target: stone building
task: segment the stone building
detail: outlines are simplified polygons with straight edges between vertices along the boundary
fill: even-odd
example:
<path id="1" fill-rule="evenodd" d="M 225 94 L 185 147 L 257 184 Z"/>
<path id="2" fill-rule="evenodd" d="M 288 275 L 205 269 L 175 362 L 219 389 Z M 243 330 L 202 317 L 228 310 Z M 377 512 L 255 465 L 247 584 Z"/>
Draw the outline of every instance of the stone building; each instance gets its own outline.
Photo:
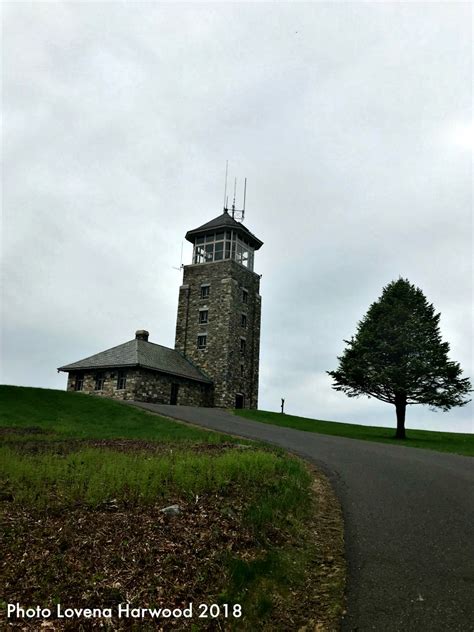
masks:
<path id="1" fill-rule="evenodd" d="M 84 359 L 64 366 L 57 369 L 69 373 L 67 387 L 67 391 L 80 391 L 117 399 L 144 401 L 158 403 L 209 406 L 213 405 L 212 380 L 177 351 L 148 341 L 149 332 L 142 330 L 138 330 L 134 339 L 117 346 Z"/>
<path id="2" fill-rule="evenodd" d="M 172 404 L 245 408 L 257 408 L 258 394 L 261 300 L 259 293 L 260 277 L 253 270 L 255 252 L 263 243 L 225 210 L 223 214 L 186 234 L 186 239 L 194 245 L 192 263 L 183 267 L 183 281 L 179 293 L 175 345 L 175 350 L 148 341 L 148 331 L 137 330 L 135 339 L 58 369 L 69 373 L 67 389 L 87 392 L 114 398 Z"/>

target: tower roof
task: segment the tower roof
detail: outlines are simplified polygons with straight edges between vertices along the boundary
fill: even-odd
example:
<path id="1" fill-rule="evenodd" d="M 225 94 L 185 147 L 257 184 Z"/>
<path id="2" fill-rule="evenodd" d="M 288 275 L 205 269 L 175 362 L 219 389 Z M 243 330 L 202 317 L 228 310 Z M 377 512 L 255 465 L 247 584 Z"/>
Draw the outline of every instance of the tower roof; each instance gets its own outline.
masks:
<path id="1" fill-rule="evenodd" d="M 187 232 L 185 238 L 192 243 L 194 243 L 194 238 L 198 236 L 203 235 L 210 232 L 214 232 L 220 229 L 225 230 L 233 230 L 239 232 L 250 244 L 257 251 L 264 243 L 254 235 L 240 222 L 231 217 L 226 210 L 222 214 L 199 227 Z"/>

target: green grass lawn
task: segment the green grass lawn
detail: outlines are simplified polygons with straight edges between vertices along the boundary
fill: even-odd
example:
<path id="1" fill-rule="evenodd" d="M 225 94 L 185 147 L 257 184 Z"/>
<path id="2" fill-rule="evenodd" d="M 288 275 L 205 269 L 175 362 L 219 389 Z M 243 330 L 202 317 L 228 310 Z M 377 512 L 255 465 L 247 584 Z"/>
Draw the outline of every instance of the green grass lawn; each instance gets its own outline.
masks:
<path id="1" fill-rule="evenodd" d="M 17 428 L 38 427 L 45 431 L 55 433 L 57 438 L 94 439 L 135 439 L 161 441 L 219 442 L 229 440 L 224 435 L 205 431 L 168 420 L 147 412 L 107 399 L 95 397 L 81 393 L 75 393 L 46 389 L 11 386 L 0 386 L 0 427 Z"/>
<path id="2" fill-rule="evenodd" d="M 312 419 L 273 412 L 248 410 L 236 410 L 235 413 L 247 419 L 275 425 L 288 427 L 304 431 L 362 440 L 380 442 L 452 453 L 470 456 L 474 456 L 474 435 L 470 434 L 450 433 L 408 429 L 406 440 L 395 440 L 394 435 L 394 429 L 374 426 L 367 426 Z"/>
<path id="3" fill-rule="evenodd" d="M 0 620 L 2 616 L 2 599 L 8 602 L 41 603 L 45 608 L 59 602 L 75 607 L 117 604 L 131 598 L 136 607 L 156 606 L 157 593 L 165 603 L 181 603 L 191 595 L 199 602 L 241 604 L 246 618 L 238 623 L 238 630 L 273 630 L 275 619 L 287 630 L 291 619 L 304 624 L 309 615 L 308 582 L 326 596 L 318 601 L 316 616 L 333 625 L 341 615 L 344 577 L 342 527 L 337 504 L 313 493 L 313 478 L 304 462 L 276 449 L 196 428 L 117 402 L 85 394 L 35 388 L 0 386 L 0 507 L 5 527 L 5 555 L 3 563 L 8 589 L 0 598 Z M 180 507 L 179 514 L 169 518 L 160 509 L 177 503 Z M 22 567 L 23 551 L 28 550 L 28 569 Z M 216 629 L 200 623 L 192 630 Z"/>

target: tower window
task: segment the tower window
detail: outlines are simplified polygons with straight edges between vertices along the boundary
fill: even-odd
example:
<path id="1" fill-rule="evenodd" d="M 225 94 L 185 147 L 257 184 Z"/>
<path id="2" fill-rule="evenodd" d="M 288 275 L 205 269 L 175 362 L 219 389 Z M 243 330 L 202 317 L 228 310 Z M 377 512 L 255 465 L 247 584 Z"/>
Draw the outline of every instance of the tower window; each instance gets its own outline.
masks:
<path id="1" fill-rule="evenodd" d="M 200 349 L 205 349 L 207 345 L 207 335 L 205 334 L 201 335 L 198 335 L 197 340 L 197 348 Z"/>
<path id="2" fill-rule="evenodd" d="M 240 371 L 241 377 L 244 377 L 244 373 L 245 369 L 244 370 L 244 365 L 242 362 L 240 366 Z"/>
<path id="3" fill-rule="evenodd" d="M 209 244 L 206 243 L 205 248 L 205 261 L 208 262 L 212 262 L 213 260 L 213 255 L 214 247 L 213 243 Z"/>
<path id="4" fill-rule="evenodd" d="M 201 299 L 204 299 L 209 297 L 210 291 L 210 286 L 208 285 L 201 285 L 200 291 L 200 295 Z"/>
<path id="5" fill-rule="evenodd" d="M 253 263 L 254 251 L 252 247 L 247 243 L 247 241 L 235 236 L 232 246 L 232 257 L 240 264 L 248 269 L 253 270 Z"/>
<path id="6" fill-rule="evenodd" d="M 240 350 L 241 354 L 245 354 L 246 348 L 246 339 L 244 338 L 240 338 Z"/>
<path id="7" fill-rule="evenodd" d="M 206 309 L 200 309 L 199 312 L 199 317 L 198 322 L 201 324 L 207 324 L 208 322 L 208 310 Z"/>
<path id="8" fill-rule="evenodd" d="M 246 289 L 242 289 L 242 302 L 244 303 L 248 303 L 248 291 Z"/>
<path id="9" fill-rule="evenodd" d="M 214 255 L 214 259 L 217 260 L 222 260 L 224 255 L 224 242 L 222 241 L 220 242 L 216 242 L 215 246 Z"/>
<path id="10" fill-rule="evenodd" d="M 198 243 L 197 243 L 195 246 L 193 259 L 193 263 L 204 263 L 205 259 L 204 254 L 204 245 L 198 245 Z M 198 238 L 198 242 L 199 242 L 200 241 Z"/>
<path id="11" fill-rule="evenodd" d="M 120 370 L 119 372 L 118 370 L 117 384 L 117 388 L 118 390 L 122 390 L 126 388 L 126 386 L 127 374 L 125 370 Z"/>
<path id="12" fill-rule="evenodd" d="M 77 374 L 75 378 L 74 389 L 76 391 L 82 391 L 83 389 L 84 380 L 84 376 L 81 374 Z"/>
<path id="13" fill-rule="evenodd" d="M 223 231 L 216 233 L 208 234 L 204 236 L 196 237 L 194 244 L 193 263 L 196 264 L 207 263 L 231 258 L 250 270 L 253 270 L 254 258 L 254 250 L 247 240 L 239 236 L 239 232 L 233 231 Z"/>
<path id="14" fill-rule="evenodd" d="M 96 374 L 95 379 L 95 383 L 94 390 L 99 391 L 103 390 L 105 380 L 104 375 L 105 374 L 101 372 Z"/>
<path id="15" fill-rule="evenodd" d="M 244 313 L 242 313 L 241 316 L 241 327 L 246 328 L 247 324 L 247 315 Z"/>

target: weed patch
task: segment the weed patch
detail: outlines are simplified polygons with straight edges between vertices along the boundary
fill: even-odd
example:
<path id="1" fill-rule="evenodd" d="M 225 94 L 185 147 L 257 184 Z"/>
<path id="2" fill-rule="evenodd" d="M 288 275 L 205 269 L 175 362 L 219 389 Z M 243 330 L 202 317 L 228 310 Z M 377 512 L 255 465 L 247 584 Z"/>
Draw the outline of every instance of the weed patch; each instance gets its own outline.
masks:
<path id="1" fill-rule="evenodd" d="M 288 493 L 286 487 L 293 479 L 289 472 L 291 467 L 285 459 L 269 452 L 254 450 L 242 452 L 235 450 L 214 455 L 198 454 L 183 450 L 158 456 L 118 452 L 111 449 L 81 449 L 67 454 L 47 453 L 27 455 L 18 453 L 8 447 L 1 447 L 0 452 L 0 476 L 3 483 L 2 493 L 11 495 L 13 502 L 41 507 L 51 507 L 57 504 L 68 506 L 79 503 L 94 507 L 112 498 L 127 505 L 150 504 L 173 494 L 190 497 L 205 493 L 224 493 L 229 487 L 238 486 L 250 493 L 255 489 L 260 497 L 262 488 L 268 489 L 272 496 L 267 495 L 265 507 L 272 507 L 279 498 L 279 511 L 284 511 L 288 501 Z M 268 518 L 273 519 L 275 511 L 268 514 Z M 258 514 L 254 512 L 254 521 L 258 522 Z"/>

